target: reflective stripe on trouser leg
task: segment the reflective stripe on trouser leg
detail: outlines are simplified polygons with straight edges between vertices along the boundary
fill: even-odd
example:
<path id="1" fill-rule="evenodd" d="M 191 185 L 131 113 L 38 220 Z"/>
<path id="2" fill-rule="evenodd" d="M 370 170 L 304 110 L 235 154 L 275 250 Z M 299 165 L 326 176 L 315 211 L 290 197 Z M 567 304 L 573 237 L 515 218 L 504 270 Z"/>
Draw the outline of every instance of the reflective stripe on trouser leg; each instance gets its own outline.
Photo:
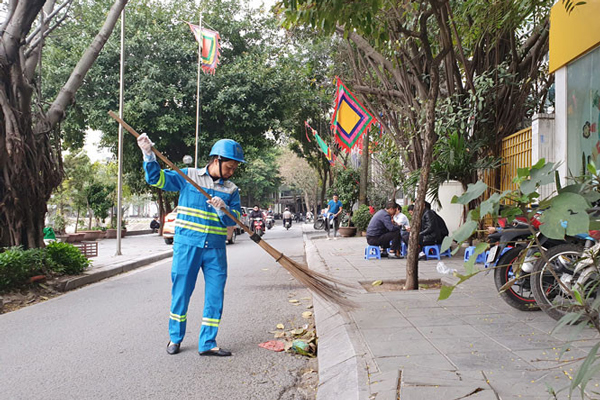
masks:
<path id="1" fill-rule="evenodd" d="M 217 346 L 216 342 L 216 338 L 222 313 L 223 305 L 224 291 L 227 275 L 227 269 L 226 248 L 220 248 L 218 249 L 205 249 L 202 258 L 202 270 L 204 275 L 205 285 L 205 298 L 202 324 L 199 337 L 199 344 L 198 348 L 199 352 L 207 351 Z"/>
<path id="2" fill-rule="evenodd" d="M 171 273 L 172 285 L 172 299 L 170 311 L 169 330 L 170 340 L 174 343 L 181 343 L 185 335 L 187 318 L 187 313 L 189 302 L 195 286 L 201 263 L 202 249 L 194 246 L 189 246 L 175 242 L 173 246 L 173 260 Z"/>

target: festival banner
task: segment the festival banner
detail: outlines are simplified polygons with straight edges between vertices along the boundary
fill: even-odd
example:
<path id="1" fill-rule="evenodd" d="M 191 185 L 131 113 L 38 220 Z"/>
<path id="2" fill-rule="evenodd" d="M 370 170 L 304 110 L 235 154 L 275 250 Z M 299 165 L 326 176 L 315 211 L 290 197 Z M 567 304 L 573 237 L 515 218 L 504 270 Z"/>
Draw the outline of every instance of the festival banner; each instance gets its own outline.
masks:
<path id="1" fill-rule="evenodd" d="M 220 51 L 220 37 L 218 32 L 203 28 L 202 30 L 200 26 L 188 23 L 196 39 L 201 45 L 202 50 L 201 57 L 201 66 L 204 72 L 214 74 L 219 61 Z"/>
<path id="2" fill-rule="evenodd" d="M 350 152 L 352 148 L 357 142 L 363 133 L 368 132 L 373 124 L 376 120 L 373 116 L 346 86 L 342 83 L 341 79 L 337 78 L 337 88 L 334 113 L 331 122 L 331 126 L 335 135 L 335 139 L 346 152 Z"/>

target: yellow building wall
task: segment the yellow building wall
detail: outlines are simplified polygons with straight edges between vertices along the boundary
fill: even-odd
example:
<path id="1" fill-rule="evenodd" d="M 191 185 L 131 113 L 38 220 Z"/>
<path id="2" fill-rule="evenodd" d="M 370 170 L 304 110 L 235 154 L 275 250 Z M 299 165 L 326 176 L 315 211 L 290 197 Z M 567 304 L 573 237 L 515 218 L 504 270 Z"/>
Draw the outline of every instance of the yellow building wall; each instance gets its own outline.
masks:
<path id="1" fill-rule="evenodd" d="M 549 50 L 550 50 L 549 71 L 553 72 L 600 44 L 600 0 L 558 0 L 551 10 L 550 25 Z"/>

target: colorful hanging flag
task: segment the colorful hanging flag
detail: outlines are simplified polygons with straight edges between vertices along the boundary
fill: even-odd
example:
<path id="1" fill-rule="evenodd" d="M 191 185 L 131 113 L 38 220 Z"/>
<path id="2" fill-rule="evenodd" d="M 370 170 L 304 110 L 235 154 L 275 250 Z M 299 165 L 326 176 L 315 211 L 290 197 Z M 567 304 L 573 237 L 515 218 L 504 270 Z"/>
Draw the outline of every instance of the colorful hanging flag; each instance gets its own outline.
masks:
<path id="1" fill-rule="evenodd" d="M 188 22 L 189 25 L 196 39 L 201 45 L 201 66 L 204 72 L 214 74 L 217 65 L 219 61 L 220 51 L 220 37 L 218 32 L 207 29 L 202 29 L 197 25 L 192 24 Z"/>
<path id="2" fill-rule="evenodd" d="M 310 126 L 306 120 L 305 122 L 305 128 L 309 129 L 313 135 L 319 147 L 331 165 L 334 165 L 336 158 L 330 148 L 323 140 L 318 134 L 317 131 Z M 308 140 L 308 136 L 307 134 L 307 138 Z"/>
<path id="3" fill-rule="evenodd" d="M 341 79 L 337 78 L 337 90 L 335 100 L 335 107 L 333 116 L 331 122 L 332 129 L 335 133 L 335 139 L 346 152 L 349 152 L 364 132 L 368 132 L 373 124 L 376 120 L 370 112 L 358 101 L 354 95 L 341 81 Z"/>

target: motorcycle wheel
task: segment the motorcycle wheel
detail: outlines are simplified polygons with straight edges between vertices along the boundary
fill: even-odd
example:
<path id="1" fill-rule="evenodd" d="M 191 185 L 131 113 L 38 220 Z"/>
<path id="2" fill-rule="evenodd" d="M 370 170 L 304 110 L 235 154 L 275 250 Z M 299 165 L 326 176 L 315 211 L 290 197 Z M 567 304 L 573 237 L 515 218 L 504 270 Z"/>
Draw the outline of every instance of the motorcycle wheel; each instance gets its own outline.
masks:
<path id="1" fill-rule="evenodd" d="M 315 230 L 323 230 L 325 228 L 325 224 L 323 220 L 316 220 L 313 226 Z"/>
<path id="2" fill-rule="evenodd" d="M 572 277 L 571 282 L 575 281 L 574 273 L 576 262 L 582 255 L 583 249 L 581 246 L 574 244 L 565 244 L 551 248 L 547 253 L 547 264 L 542 258 L 535 263 L 531 278 L 533 293 L 539 305 L 544 312 L 555 320 L 559 320 L 565 315 L 570 312 L 571 304 L 574 300 L 563 289 L 550 270 L 551 267 L 557 275 L 565 284 L 567 283 L 563 278 Z"/>
<path id="3" fill-rule="evenodd" d="M 541 309 L 536 303 L 535 298 L 532 291 L 529 276 L 516 280 L 511 287 L 502 292 L 499 291 L 505 284 L 515 278 L 513 271 L 513 263 L 518 262 L 520 253 L 526 248 L 520 246 L 511 249 L 502 255 L 498 261 L 497 266 L 494 270 L 494 281 L 500 296 L 506 303 L 512 307 L 522 311 L 535 311 Z M 522 275 L 526 273 L 521 271 Z"/>
<path id="4" fill-rule="evenodd" d="M 256 231 L 260 237 L 262 237 L 264 233 L 262 229 L 257 229 Z"/>

